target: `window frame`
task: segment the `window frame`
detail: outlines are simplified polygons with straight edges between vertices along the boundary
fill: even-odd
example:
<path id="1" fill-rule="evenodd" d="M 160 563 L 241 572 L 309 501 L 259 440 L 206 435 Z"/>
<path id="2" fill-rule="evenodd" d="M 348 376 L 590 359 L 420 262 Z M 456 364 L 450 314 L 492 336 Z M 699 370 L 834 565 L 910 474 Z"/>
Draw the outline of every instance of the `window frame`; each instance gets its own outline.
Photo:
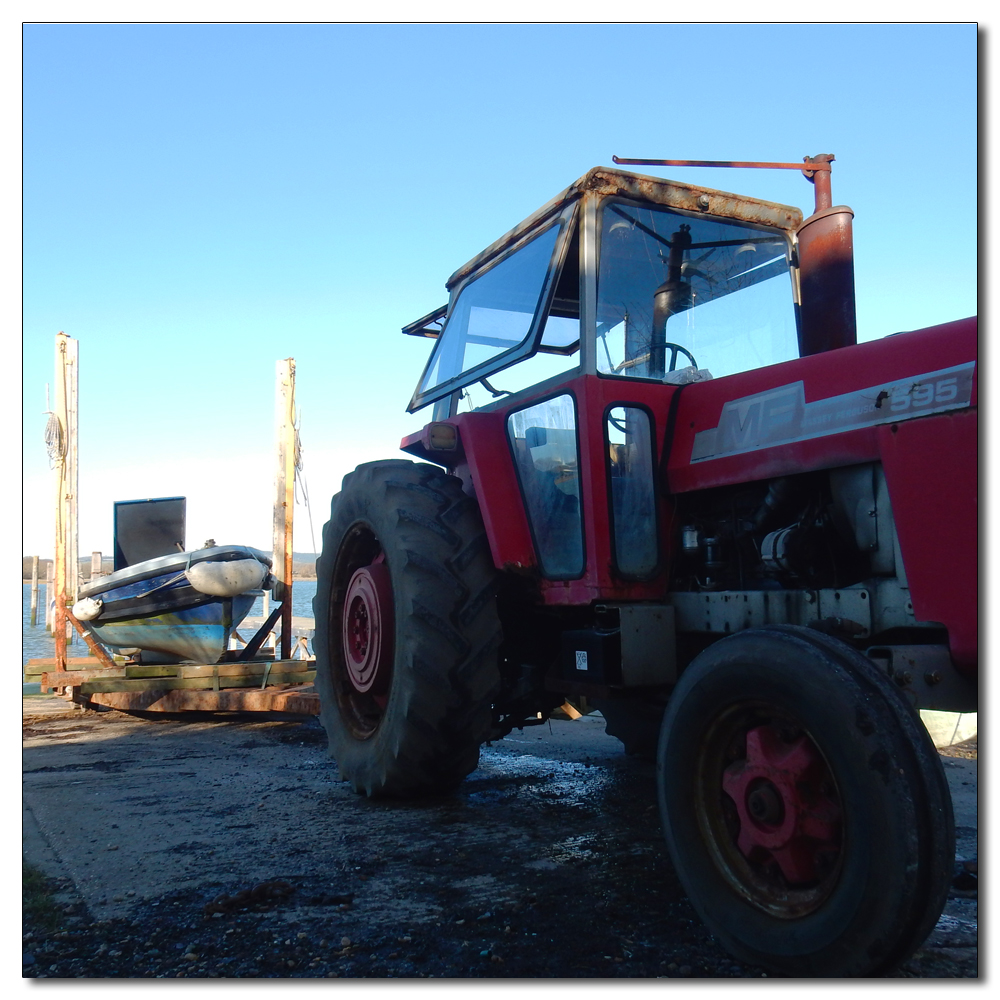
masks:
<path id="1" fill-rule="evenodd" d="M 663 385 L 663 379 L 646 376 L 632 376 L 601 371 L 597 360 L 599 335 L 597 314 L 600 300 L 600 279 L 604 213 L 614 205 L 623 205 L 637 209 L 651 209 L 694 220 L 703 220 L 707 217 L 714 221 L 757 232 L 762 232 L 780 237 L 787 245 L 788 272 L 790 283 L 789 295 L 795 326 L 797 354 L 785 361 L 795 360 L 801 356 L 801 321 L 797 285 L 798 277 L 796 243 L 793 232 L 778 227 L 761 224 L 752 224 L 743 220 L 712 213 L 700 213 L 659 203 L 645 201 L 620 195 L 602 196 L 595 208 L 593 237 L 596 250 L 593 279 L 593 293 L 594 311 L 590 333 L 593 345 L 593 373 L 601 378 L 638 383 Z"/>
<path id="2" fill-rule="evenodd" d="M 583 482 L 583 472 L 580 439 L 580 407 L 576 391 L 567 388 L 525 401 L 524 405 L 513 407 L 504 414 L 504 435 L 515 473 L 522 504 L 540 574 L 545 580 L 560 581 L 579 580 L 587 574 L 588 556 L 586 522 L 587 507 Z M 581 567 L 578 573 L 567 575 L 557 575 L 547 572 L 544 564 L 523 482 L 521 468 L 509 430 L 512 415 L 566 395 L 572 400 L 575 430 L 575 440 L 579 489 L 579 509 L 581 552 Z"/>
<path id="3" fill-rule="evenodd" d="M 485 266 L 468 275 L 452 292 L 446 318 L 418 381 L 406 411 L 413 412 L 450 395 L 454 392 L 502 370 L 538 352 L 542 335 L 575 228 L 578 223 L 579 197 L 554 213 L 499 254 Z M 468 287 L 555 226 L 562 227 L 555 243 L 528 332 L 521 342 L 511 348 L 424 391 L 420 388 L 437 358 L 439 347 L 446 338 L 448 326 L 459 297 Z M 572 351 L 548 351 L 544 353 L 574 353 L 576 345 Z"/>
<path id="4" fill-rule="evenodd" d="M 609 530 L 608 534 L 614 572 L 620 579 L 631 581 L 650 581 L 661 575 L 665 569 L 662 547 L 660 498 L 657 486 L 659 478 L 657 474 L 660 463 L 657 451 L 657 431 L 655 414 L 650 406 L 632 401 L 619 400 L 607 403 L 602 416 L 602 431 Z M 617 408 L 632 408 L 644 412 L 649 420 L 651 473 L 651 481 L 653 498 L 655 563 L 652 570 L 644 574 L 631 574 L 622 570 L 619 563 L 615 526 L 615 513 L 611 471 L 610 442 L 607 430 L 611 411 Z"/>

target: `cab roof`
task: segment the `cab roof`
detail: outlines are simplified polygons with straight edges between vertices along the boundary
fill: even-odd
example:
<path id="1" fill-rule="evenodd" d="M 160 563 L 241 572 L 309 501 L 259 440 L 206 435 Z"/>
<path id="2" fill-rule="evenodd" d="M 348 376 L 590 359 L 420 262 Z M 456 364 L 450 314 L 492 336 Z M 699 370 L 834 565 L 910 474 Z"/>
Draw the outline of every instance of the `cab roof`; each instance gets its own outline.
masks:
<path id="1" fill-rule="evenodd" d="M 802 211 L 795 207 L 712 189 L 605 167 L 595 167 L 453 273 L 445 283 L 449 292 L 461 281 L 508 248 L 524 235 L 584 193 L 593 193 L 600 197 L 617 196 L 699 214 L 705 214 L 787 231 L 796 231 L 803 221 Z"/>

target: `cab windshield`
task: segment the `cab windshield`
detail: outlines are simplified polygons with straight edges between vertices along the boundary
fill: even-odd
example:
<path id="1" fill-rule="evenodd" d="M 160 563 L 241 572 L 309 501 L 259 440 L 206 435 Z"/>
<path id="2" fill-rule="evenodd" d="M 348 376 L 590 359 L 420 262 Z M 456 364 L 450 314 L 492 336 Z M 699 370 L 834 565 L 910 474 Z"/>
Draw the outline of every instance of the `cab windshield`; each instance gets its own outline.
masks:
<path id="1" fill-rule="evenodd" d="M 604 375 L 671 380 L 671 372 L 692 366 L 718 377 L 781 362 L 798 356 L 797 325 L 790 278 L 790 244 L 782 232 L 610 200 L 601 207 L 597 318 L 597 369 Z"/>

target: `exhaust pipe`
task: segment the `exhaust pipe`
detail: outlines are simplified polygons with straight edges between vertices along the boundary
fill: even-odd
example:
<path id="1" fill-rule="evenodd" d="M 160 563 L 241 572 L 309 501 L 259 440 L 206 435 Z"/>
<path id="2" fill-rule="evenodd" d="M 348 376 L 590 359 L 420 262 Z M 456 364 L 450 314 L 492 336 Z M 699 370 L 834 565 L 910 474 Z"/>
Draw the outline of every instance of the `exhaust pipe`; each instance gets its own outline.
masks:
<path id="1" fill-rule="evenodd" d="M 804 172 L 815 187 L 816 212 L 802 222 L 797 232 L 800 288 L 799 356 L 806 356 L 857 344 L 856 308 L 853 261 L 853 210 L 846 206 L 832 206 L 830 169 L 808 171 L 808 162 L 830 163 L 835 158 L 830 154 L 822 154 L 807 159 Z"/>

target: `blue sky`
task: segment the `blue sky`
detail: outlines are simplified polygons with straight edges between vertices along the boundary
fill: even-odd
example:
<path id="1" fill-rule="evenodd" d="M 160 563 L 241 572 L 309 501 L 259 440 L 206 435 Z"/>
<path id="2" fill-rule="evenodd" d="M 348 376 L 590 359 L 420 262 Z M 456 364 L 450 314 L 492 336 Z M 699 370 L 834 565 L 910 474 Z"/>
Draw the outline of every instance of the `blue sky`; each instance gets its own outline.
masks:
<path id="1" fill-rule="evenodd" d="M 621 156 L 785 161 L 820 152 L 834 152 L 833 200 L 854 208 L 859 330 L 865 340 L 977 313 L 977 30 L 975 25 L 77 25 L 35 24 L 24 28 L 23 349 L 25 521 L 24 554 L 52 555 L 51 478 L 43 440 L 46 384 L 53 381 L 54 336 L 61 330 L 80 341 L 80 549 L 110 552 L 113 501 L 186 494 L 190 546 L 206 538 L 270 547 L 275 361 L 295 357 L 306 475 L 316 540 L 342 476 L 363 460 L 396 457 L 399 438 L 425 423 L 429 413 L 404 414 L 431 342 L 401 336 L 399 327 L 445 302 L 444 282 L 451 272 L 591 167 Z M 650 171 L 811 209 L 812 189 L 795 171 Z M 308 515 L 296 512 L 296 551 L 311 550 Z"/>

